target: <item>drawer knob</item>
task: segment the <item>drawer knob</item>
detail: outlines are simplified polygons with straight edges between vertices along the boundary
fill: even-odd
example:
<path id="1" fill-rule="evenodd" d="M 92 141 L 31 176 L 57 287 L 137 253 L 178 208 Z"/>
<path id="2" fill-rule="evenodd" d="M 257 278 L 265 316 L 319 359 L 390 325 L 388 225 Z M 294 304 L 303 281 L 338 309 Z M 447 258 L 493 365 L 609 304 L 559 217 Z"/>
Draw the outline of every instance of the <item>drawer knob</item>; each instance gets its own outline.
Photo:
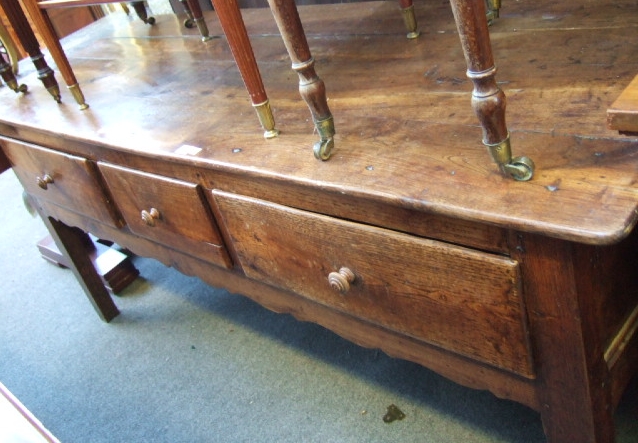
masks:
<path id="1" fill-rule="evenodd" d="M 37 184 L 41 189 L 46 190 L 48 189 L 48 185 L 54 183 L 54 181 L 51 175 L 47 174 L 43 175 L 45 176 L 40 177 L 36 177 Z"/>
<path id="2" fill-rule="evenodd" d="M 338 272 L 331 272 L 328 276 L 328 280 L 330 287 L 344 295 L 350 289 L 350 285 L 355 279 L 355 275 L 350 269 L 346 267 L 342 267 Z"/>
<path id="3" fill-rule="evenodd" d="M 155 222 L 161 218 L 161 214 L 156 208 L 152 208 L 148 211 L 144 210 L 141 211 L 141 217 L 144 222 L 146 225 L 151 227 L 155 226 Z"/>

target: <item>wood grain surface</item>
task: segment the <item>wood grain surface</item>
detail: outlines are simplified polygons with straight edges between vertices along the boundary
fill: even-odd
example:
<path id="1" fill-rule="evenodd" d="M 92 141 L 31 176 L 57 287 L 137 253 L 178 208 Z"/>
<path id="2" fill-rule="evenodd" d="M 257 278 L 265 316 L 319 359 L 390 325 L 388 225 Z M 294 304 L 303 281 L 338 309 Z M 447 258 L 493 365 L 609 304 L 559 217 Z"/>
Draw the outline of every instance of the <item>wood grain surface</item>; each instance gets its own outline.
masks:
<path id="1" fill-rule="evenodd" d="M 481 132 L 470 105 L 471 82 L 465 78 L 465 65 L 449 4 L 445 1 L 418 3 L 416 10 L 423 33 L 419 39 L 408 42 L 394 1 L 299 7 L 319 75 L 325 81 L 337 131 L 332 159 L 326 162 L 315 161 L 311 149 L 316 137 L 307 107 L 298 95 L 296 78 L 272 16 L 264 9 L 246 10 L 243 15 L 281 135 L 273 140 L 264 140 L 228 46 L 223 38 L 202 43 L 196 30 L 185 30 L 175 16 L 159 16 L 155 27 L 119 15 L 107 17 L 62 41 L 91 108 L 81 113 L 66 93 L 60 106 L 47 97 L 28 63 L 20 67 L 31 92 L 22 98 L 5 89 L 0 92 L 0 130 L 4 134 L 95 157 L 100 146 L 136 153 L 142 157 L 171 156 L 188 165 L 201 165 L 204 180 L 214 181 L 214 172 L 285 182 L 301 193 L 310 188 L 324 189 L 327 194 L 365 201 L 381 202 L 400 209 L 440 215 L 594 244 L 613 243 L 626 236 L 636 222 L 638 139 L 621 136 L 606 127 L 606 110 L 638 72 L 638 44 L 626 37 L 636 32 L 635 2 L 532 2 L 527 0 L 503 5 L 500 18 L 490 29 L 498 72 L 496 80 L 507 96 L 507 119 L 515 155 L 531 156 L 538 168 L 531 182 L 518 183 L 500 174 L 481 143 Z M 223 35 L 213 11 L 205 15 L 211 34 Z M 196 156 L 175 153 L 184 143 L 202 149 Z M 285 200 L 285 196 L 271 195 L 272 201 Z"/>

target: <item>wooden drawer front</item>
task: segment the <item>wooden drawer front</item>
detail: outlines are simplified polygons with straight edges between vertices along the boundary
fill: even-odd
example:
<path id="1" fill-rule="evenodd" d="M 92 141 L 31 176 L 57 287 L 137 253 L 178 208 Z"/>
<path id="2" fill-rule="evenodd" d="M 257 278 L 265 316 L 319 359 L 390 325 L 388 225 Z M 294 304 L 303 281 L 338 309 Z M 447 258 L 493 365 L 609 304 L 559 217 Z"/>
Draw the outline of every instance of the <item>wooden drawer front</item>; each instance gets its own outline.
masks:
<path id="1" fill-rule="evenodd" d="M 4 152 L 9 159 L 18 178 L 27 192 L 39 199 L 43 199 L 75 212 L 85 215 L 108 225 L 118 227 L 123 226 L 120 218 L 106 191 L 100 183 L 95 166 L 86 159 L 21 142 L 9 141 L 5 139 L 2 143 Z"/>
<path id="2" fill-rule="evenodd" d="M 99 167 L 114 198 L 132 232 L 202 259 L 229 267 L 230 263 L 219 233 L 207 203 L 203 199 L 203 195 L 198 185 L 178 180 L 103 163 L 98 163 Z"/>
<path id="3" fill-rule="evenodd" d="M 520 290 L 518 263 L 508 258 L 360 224 L 354 223 L 219 191 L 213 191 L 216 203 L 235 247 L 239 261 L 248 276 L 295 292 L 308 298 L 415 338 L 528 377 L 534 377 Z M 328 276 L 342 268 L 349 268 L 356 277 L 344 294 L 330 287 Z"/>

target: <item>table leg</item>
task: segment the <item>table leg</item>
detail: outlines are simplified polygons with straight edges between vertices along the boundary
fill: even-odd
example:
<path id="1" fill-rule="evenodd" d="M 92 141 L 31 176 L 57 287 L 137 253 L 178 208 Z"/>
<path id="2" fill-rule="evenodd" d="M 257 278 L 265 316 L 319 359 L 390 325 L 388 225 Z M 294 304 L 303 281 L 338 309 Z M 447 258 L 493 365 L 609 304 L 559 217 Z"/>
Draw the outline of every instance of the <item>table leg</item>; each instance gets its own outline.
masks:
<path id="1" fill-rule="evenodd" d="M 497 86 L 495 78 L 496 68 L 493 57 L 489 33 L 484 0 L 450 0 L 466 61 L 468 69 L 466 74 L 474 84 L 474 89 L 472 97 L 472 106 L 478 118 L 483 130 L 483 143 L 488 149 L 492 157 L 503 172 L 511 175 L 514 179 L 523 181 L 531 179 L 534 169 L 534 164 L 532 160 L 526 157 L 512 158 L 509 132 L 506 126 L 505 117 L 506 100 L 503 91 Z"/>
<path id="2" fill-rule="evenodd" d="M 88 234 L 77 228 L 70 227 L 63 223 L 47 216 L 42 210 L 38 209 L 40 215 L 61 253 L 65 255 L 68 259 L 67 263 L 82 287 L 87 297 L 102 320 L 108 322 L 118 315 L 119 311 L 105 286 L 90 257 L 90 249 L 93 244 Z"/>
<path id="3" fill-rule="evenodd" d="M 315 62 L 311 54 L 303 28 L 294 0 L 268 0 L 271 9 L 292 62 L 292 69 L 297 72 L 300 80 L 299 85 L 300 94 L 307 104 L 311 112 L 314 123 L 321 140 L 314 145 L 314 154 L 317 159 L 325 160 L 329 158 L 334 145 L 334 138 L 335 131 L 333 117 L 327 103 L 325 84 L 316 73 L 314 66 Z"/>
<path id="4" fill-rule="evenodd" d="M 583 443 L 614 443 L 615 437 L 609 368 L 604 357 L 605 343 L 601 343 L 599 326 L 603 316 L 594 300 L 602 295 L 596 279 L 596 269 L 602 265 L 596 258 L 595 247 L 578 247 L 563 241 L 520 234 L 515 241 L 516 260 L 522 265 L 522 271 L 526 276 L 525 297 L 530 326 L 534 340 L 534 357 L 538 364 L 537 382 L 541 416 L 548 443 L 576 442 Z"/>
<path id="5" fill-rule="evenodd" d="M 264 138 L 272 138 L 277 136 L 279 132 L 275 127 L 275 122 L 259 70 L 238 4 L 236 0 L 212 0 L 212 2 L 236 63 L 250 96 L 253 105 L 264 131 Z"/>
<path id="6" fill-rule="evenodd" d="M 1 0 L 0 4 L 24 49 L 29 55 L 38 73 L 38 77 L 42 82 L 45 87 L 56 101 L 60 103 L 60 90 L 52 69 L 48 66 L 34 33 L 21 7 L 18 2 L 7 0 Z"/>

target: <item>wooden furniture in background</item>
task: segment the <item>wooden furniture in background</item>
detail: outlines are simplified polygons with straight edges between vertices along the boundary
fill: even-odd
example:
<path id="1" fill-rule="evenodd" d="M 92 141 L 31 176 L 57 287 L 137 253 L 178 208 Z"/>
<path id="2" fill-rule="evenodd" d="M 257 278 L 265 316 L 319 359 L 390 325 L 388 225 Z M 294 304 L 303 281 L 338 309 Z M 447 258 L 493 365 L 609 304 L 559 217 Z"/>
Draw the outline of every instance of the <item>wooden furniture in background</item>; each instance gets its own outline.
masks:
<path id="1" fill-rule="evenodd" d="M 218 16 L 223 28 L 241 74 L 260 122 L 264 130 L 264 137 L 269 138 L 275 137 L 278 133 L 275 127 L 275 122 L 244 24 L 236 0 L 224 1 L 212 0 L 218 11 Z M 84 95 L 53 26 L 48 11 L 52 9 L 92 4 L 112 3 L 117 0 L 22 0 L 31 17 L 38 32 L 42 37 L 70 91 L 81 110 L 88 108 Z M 202 14 L 202 10 L 197 0 L 186 0 L 190 10 L 204 42 L 210 39 L 208 28 Z M 132 2 L 139 16 L 144 15 L 142 2 Z"/>
<path id="2" fill-rule="evenodd" d="M 632 135 L 638 134 L 638 77 L 637 75 L 622 93 L 607 110 L 607 122 L 610 129 L 616 130 L 623 134 Z"/>
<path id="3" fill-rule="evenodd" d="M 20 44 L 29 56 L 36 69 L 38 70 L 38 77 L 55 100 L 59 102 L 61 98 L 59 86 L 55 78 L 53 70 L 49 67 L 43 54 L 41 51 L 40 46 L 28 20 L 18 2 L 11 0 L 0 0 L 0 6 L 17 37 Z"/>
<path id="4" fill-rule="evenodd" d="M 323 325 L 350 340 L 423 365 L 459 383 L 522 403 L 539 412 L 549 442 L 610 443 L 615 439 L 613 412 L 638 365 L 638 194 L 638 142 L 606 129 L 600 103 L 617 96 L 638 69 L 638 45 L 626 40 L 636 23 L 624 10 L 634 6 L 633 0 L 592 2 L 582 7 L 542 0 L 529 10 L 523 2 L 508 4 L 508 18 L 492 28 L 495 53 L 501 61 L 500 78 L 509 98 L 509 132 L 538 161 L 535 178 L 525 183 L 503 177 L 476 145 L 479 129 L 466 100 L 476 81 L 457 76 L 467 68 L 451 11 L 441 3 L 425 2 L 422 12 L 436 33 L 406 45 L 404 33 L 377 32 L 396 28 L 396 4 L 387 2 L 299 7 L 299 13 L 325 77 L 330 79 L 330 106 L 341 119 L 331 162 L 319 162 L 300 154 L 314 137 L 299 116 L 306 108 L 292 88 L 288 57 L 272 19 L 261 11 L 243 12 L 262 63 L 261 72 L 277 102 L 277 116 L 286 129 L 275 141 L 253 136 L 254 122 L 239 115 L 247 99 L 225 42 L 174 38 L 183 28 L 176 18 L 165 22 L 154 39 L 136 37 L 136 27 L 114 15 L 68 37 L 70 54 L 85 61 L 77 67 L 95 104 L 88 113 L 70 112 L 35 88 L 27 97 L 39 106 L 24 106 L 0 89 L 0 146 L 98 314 L 107 321 L 119 313 L 86 249 L 87 232 L 252 299 L 271 309 Z M 119 54 L 135 50 L 145 62 L 130 65 Z M 222 32 L 213 12 L 209 14 L 212 32 Z M 115 95 L 113 89 L 137 93 Z M 174 93 L 188 87 L 189 94 Z"/>

